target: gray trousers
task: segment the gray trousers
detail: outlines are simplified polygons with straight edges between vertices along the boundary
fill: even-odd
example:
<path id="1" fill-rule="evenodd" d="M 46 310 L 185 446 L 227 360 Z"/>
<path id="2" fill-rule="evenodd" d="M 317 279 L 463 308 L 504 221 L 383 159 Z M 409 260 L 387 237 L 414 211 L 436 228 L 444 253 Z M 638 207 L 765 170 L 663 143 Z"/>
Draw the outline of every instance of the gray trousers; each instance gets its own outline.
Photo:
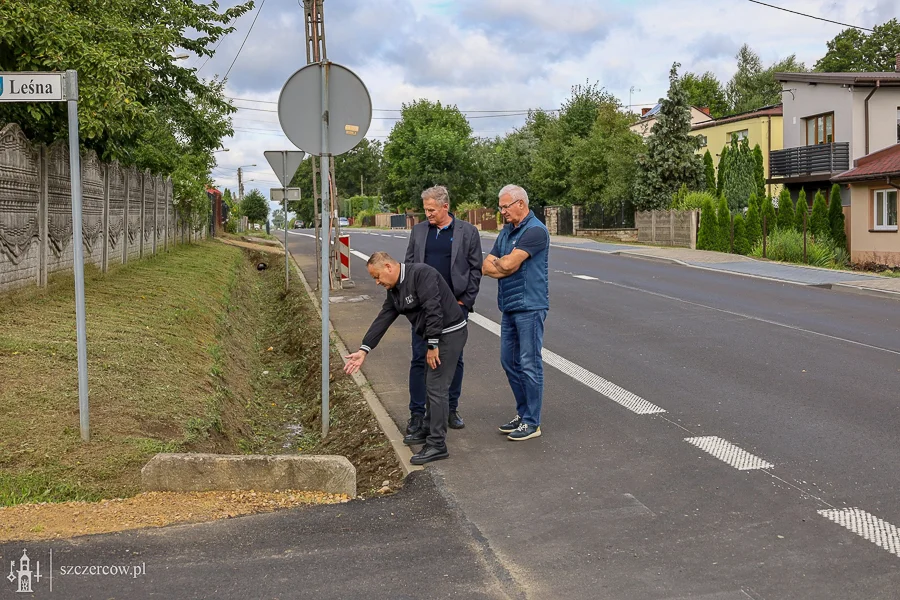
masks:
<path id="1" fill-rule="evenodd" d="M 432 369 L 426 363 L 425 372 L 425 379 L 427 403 L 426 420 L 424 424 L 429 433 L 425 443 L 430 446 L 444 447 L 446 443 L 446 436 L 449 414 L 449 389 L 455 374 L 459 357 L 463 350 L 468 337 L 467 326 L 457 331 L 442 335 L 439 346 L 439 356 L 440 364 L 436 369 Z"/>

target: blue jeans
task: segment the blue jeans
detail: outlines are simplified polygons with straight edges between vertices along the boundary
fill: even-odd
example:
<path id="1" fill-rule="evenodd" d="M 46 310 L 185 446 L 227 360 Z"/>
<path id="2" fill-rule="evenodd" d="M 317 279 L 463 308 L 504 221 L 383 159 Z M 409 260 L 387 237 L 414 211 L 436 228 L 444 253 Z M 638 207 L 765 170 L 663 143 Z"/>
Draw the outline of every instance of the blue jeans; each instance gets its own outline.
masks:
<path id="1" fill-rule="evenodd" d="M 425 381 L 427 345 L 427 341 L 412 331 L 412 357 L 409 375 L 409 391 L 410 397 L 409 408 L 410 412 L 424 415 L 426 408 L 426 385 Z M 449 410 L 453 412 L 457 411 L 461 392 L 464 368 L 463 354 L 461 351 L 456 367 L 455 373 L 449 389 Z M 459 306 L 463 312 L 464 318 L 468 318 L 468 312 L 465 307 Z"/>
<path id="2" fill-rule="evenodd" d="M 548 310 L 535 310 L 501 314 L 501 364 L 505 371 L 516 402 L 517 415 L 528 425 L 539 426 L 541 422 L 541 415 L 543 391 L 543 363 L 541 353 L 544 330 L 544 323 Z"/>

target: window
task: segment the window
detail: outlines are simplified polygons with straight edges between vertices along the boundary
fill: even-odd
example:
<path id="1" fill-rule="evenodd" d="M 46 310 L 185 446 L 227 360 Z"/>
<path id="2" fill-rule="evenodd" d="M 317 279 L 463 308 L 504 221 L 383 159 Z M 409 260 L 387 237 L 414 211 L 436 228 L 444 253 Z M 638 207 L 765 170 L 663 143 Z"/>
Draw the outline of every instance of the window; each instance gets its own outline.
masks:
<path id="1" fill-rule="evenodd" d="M 898 231 L 897 213 L 898 209 L 898 190 L 876 190 L 874 197 L 874 218 L 873 220 L 874 230 L 881 230 Z"/>
<path id="2" fill-rule="evenodd" d="M 897 112 L 897 143 L 900 143 L 900 107 L 898 107 Z"/>
<path id="3" fill-rule="evenodd" d="M 704 135 L 700 135 L 696 137 L 700 140 L 700 148 L 707 147 L 708 143 L 708 138 Z M 898 134 L 900 134 L 900 118 L 898 118 Z"/>
<path id="4" fill-rule="evenodd" d="M 749 130 L 745 129 L 745 130 L 734 131 L 727 133 L 727 140 L 730 141 L 733 135 L 736 135 L 739 142 L 747 138 L 749 134 Z"/>
<path id="5" fill-rule="evenodd" d="M 807 145 L 814 145 L 830 143 L 834 143 L 834 113 L 811 117 L 806 119 L 807 135 Z"/>

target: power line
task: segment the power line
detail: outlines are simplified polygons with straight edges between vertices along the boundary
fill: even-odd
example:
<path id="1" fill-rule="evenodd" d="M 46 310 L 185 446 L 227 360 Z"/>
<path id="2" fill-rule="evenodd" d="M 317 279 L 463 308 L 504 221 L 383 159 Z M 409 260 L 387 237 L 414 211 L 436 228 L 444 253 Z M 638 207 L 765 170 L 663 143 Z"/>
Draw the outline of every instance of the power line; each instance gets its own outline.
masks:
<path id="1" fill-rule="evenodd" d="M 527 108 L 525 109 L 515 109 L 467 110 L 459 109 L 461 113 L 527 113 L 531 111 L 559 112 L 559 109 Z M 231 97 L 225 96 L 226 99 L 247 102 L 254 102 L 262 104 L 279 104 L 275 101 L 270 101 Z M 402 109 L 387 109 L 373 108 L 373 112 L 402 112 Z M 234 108 L 249 110 L 258 110 L 265 111 L 270 109 L 265 109 L 253 107 L 242 107 L 238 106 Z M 269 111 L 273 113 L 278 111 Z"/>
<path id="2" fill-rule="evenodd" d="M 253 28 L 264 5 L 266 0 L 262 0 L 260 6 L 242 43 L 235 57 L 225 75 L 225 76 L 222 78 L 226 80 L 236 61 L 240 55 L 245 44 Z"/>
<path id="3" fill-rule="evenodd" d="M 747 0 L 750 2 L 771 8 L 783 11 L 797 15 L 817 20 L 839 25 L 860 30 L 872 32 L 874 30 L 872 29 L 840 22 L 825 18 L 800 12 L 766 3 L 759 0 Z"/>

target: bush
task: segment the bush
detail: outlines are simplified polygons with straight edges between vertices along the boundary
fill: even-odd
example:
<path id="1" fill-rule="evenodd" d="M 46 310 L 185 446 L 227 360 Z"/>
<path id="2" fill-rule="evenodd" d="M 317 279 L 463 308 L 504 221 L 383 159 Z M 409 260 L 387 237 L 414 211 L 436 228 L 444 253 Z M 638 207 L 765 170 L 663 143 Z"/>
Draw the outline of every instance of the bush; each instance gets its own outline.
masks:
<path id="1" fill-rule="evenodd" d="M 761 219 L 759 211 L 759 201 L 755 194 L 750 196 L 746 220 L 745 224 L 746 228 L 746 234 L 749 248 L 751 248 L 762 239 L 762 232 Z"/>
<path id="2" fill-rule="evenodd" d="M 697 244 L 697 248 L 704 250 L 716 250 L 717 246 L 718 226 L 717 217 L 711 195 L 703 201 L 701 208 L 700 223 Z"/>
<path id="3" fill-rule="evenodd" d="M 814 199 L 812 212 L 809 223 L 809 228 L 814 236 L 821 237 L 826 235 L 830 237 L 831 229 L 828 217 L 828 211 L 825 196 L 818 190 Z"/>
<path id="4" fill-rule="evenodd" d="M 736 254 L 745 255 L 749 253 L 750 249 L 750 244 L 747 235 L 747 231 L 744 218 L 742 214 L 739 213 L 734 216 L 734 251 Z"/>
<path id="5" fill-rule="evenodd" d="M 790 191 L 786 188 L 783 188 L 779 197 L 779 204 L 777 214 L 777 228 L 785 230 L 794 228 L 794 215 L 795 217 L 793 202 L 790 195 Z"/>
<path id="6" fill-rule="evenodd" d="M 768 195 L 762 203 L 760 213 L 762 229 L 770 235 L 777 227 L 777 219 L 772 197 Z"/>
<path id="7" fill-rule="evenodd" d="M 701 210 L 705 201 L 709 199 L 710 203 L 715 203 L 715 197 L 707 192 L 690 192 L 683 196 L 676 195 L 671 208 L 673 210 Z"/>
<path id="8" fill-rule="evenodd" d="M 717 248 L 719 251 L 727 253 L 731 251 L 731 212 L 727 200 L 724 195 L 720 196 L 717 213 L 718 228 L 718 232 L 717 236 L 718 240 Z"/>
<path id="9" fill-rule="evenodd" d="M 830 227 L 831 238 L 839 248 L 846 249 L 847 244 L 846 241 L 845 220 L 841 200 L 840 187 L 838 184 L 834 184 L 831 191 L 828 209 L 828 215 Z"/>
<path id="10" fill-rule="evenodd" d="M 777 229 L 769 235 L 767 241 L 767 258 L 777 261 L 804 264 L 803 257 L 803 234 L 792 229 L 788 230 Z M 814 266 L 829 268 L 842 268 L 848 264 L 847 252 L 838 248 L 828 235 L 817 238 L 811 236 L 807 236 L 807 259 L 805 263 Z M 752 247 L 749 254 L 756 257 L 762 257 L 762 246 L 761 241 Z"/>
<path id="11" fill-rule="evenodd" d="M 802 233 L 806 227 L 808 229 L 808 223 L 806 220 L 808 217 L 809 207 L 806 193 L 804 188 L 801 188 L 795 210 L 794 227 L 795 230 Z"/>

